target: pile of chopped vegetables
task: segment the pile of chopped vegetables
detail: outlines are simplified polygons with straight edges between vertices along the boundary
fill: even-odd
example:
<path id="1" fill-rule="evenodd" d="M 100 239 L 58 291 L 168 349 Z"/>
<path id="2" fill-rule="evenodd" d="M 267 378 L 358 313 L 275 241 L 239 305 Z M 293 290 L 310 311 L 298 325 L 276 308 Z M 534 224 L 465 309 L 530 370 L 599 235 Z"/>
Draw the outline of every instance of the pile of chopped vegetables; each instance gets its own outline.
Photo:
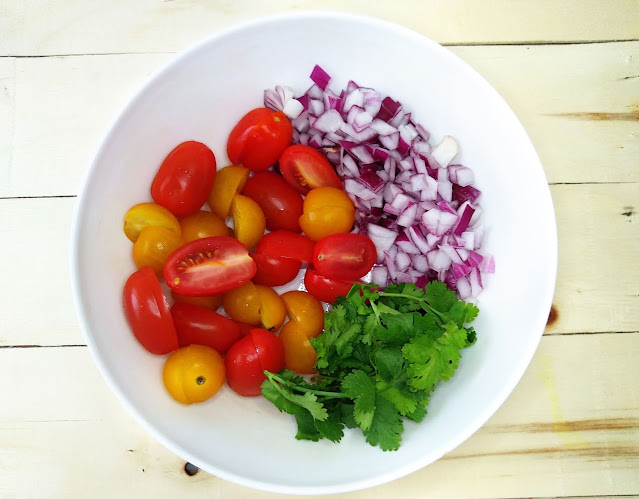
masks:
<path id="1" fill-rule="evenodd" d="M 297 97 L 290 87 L 280 86 L 264 91 L 265 107 L 282 111 L 291 119 L 294 129 L 292 141 L 322 150 L 333 164 L 357 210 L 353 232 L 368 234 L 377 247 L 378 260 L 371 274 L 372 282 L 385 286 L 390 283 L 410 282 L 422 287 L 433 278 L 444 282 L 463 299 L 475 299 L 483 288 L 482 275 L 494 272 L 494 258 L 480 253 L 485 229 L 480 223 L 479 190 L 473 186 L 474 178 L 471 168 L 453 162 L 458 152 L 457 140 L 447 135 L 435 147 L 430 143 L 428 131 L 416 121 L 401 103 L 371 88 L 361 87 L 352 81 L 338 94 L 330 88 L 331 78 L 321 67 L 315 66 L 310 77 L 314 84 L 303 94 Z"/>

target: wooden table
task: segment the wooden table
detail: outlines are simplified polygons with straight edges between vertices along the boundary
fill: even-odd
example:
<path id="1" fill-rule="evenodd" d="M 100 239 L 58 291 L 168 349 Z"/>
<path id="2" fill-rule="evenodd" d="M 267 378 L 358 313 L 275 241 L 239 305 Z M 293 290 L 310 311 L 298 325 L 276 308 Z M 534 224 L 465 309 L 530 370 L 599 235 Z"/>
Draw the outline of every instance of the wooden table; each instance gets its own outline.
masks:
<path id="1" fill-rule="evenodd" d="M 559 271 L 552 317 L 531 366 L 506 403 L 472 438 L 436 463 L 393 483 L 342 497 L 530 497 L 639 495 L 639 148 L 639 0 L 405 0 L 396 2 L 276 0 L 0 0 L 0 255 L 3 282 L 0 297 L 0 497 L 271 497 L 275 495 L 243 488 L 202 472 L 187 476 L 184 462 L 152 439 L 118 403 L 93 364 L 77 322 L 70 291 L 69 254 L 71 217 L 81 180 L 102 134 L 135 89 L 174 54 L 222 27 L 264 14 L 306 8 L 337 9 L 371 14 L 409 26 L 448 46 L 485 76 L 508 101 L 527 129 L 542 159 L 555 203 L 559 232 Z"/>

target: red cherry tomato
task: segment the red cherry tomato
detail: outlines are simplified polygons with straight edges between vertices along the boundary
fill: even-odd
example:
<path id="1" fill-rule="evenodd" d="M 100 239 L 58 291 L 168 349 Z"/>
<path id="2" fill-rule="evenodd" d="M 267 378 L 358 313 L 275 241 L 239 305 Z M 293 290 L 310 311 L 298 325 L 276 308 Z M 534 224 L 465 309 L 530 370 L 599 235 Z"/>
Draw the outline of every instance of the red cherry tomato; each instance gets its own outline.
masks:
<path id="1" fill-rule="evenodd" d="M 284 349 L 282 343 L 276 335 L 264 329 L 252 329 L 249 334 L 234 344 L 227 353 L 225 360 L 226 373 L 228 385 L 239 394 L 245 396 L 256 396 L 261 394 L 261 384 L 267 378 L 263 373 L 264 369 L 275 373 L 284 367 Z"/>
<path id="2" fill-rule="evenodd" d="M 289 185 L 302 194 L 306 194 L 312 189 L 319 187 L 328 186 L 335 187 L 342 190 L 343 185 L 333 167 L 325 156 L 319 151 L 307 145 L 297 144 L 288 147 L 283 153 L 279 160 L 279 169 L 283 177 Z"/>
<path id="3" fill-rule="evenodd" d="M 179 145 L 165 158 L 154 179 L 151 188 L 151 194 L 155 202 L 171 211 L 175 216 L 184 217 L 196 213 L 206 201 L 211 190 L 216 173 L 216 161 L 213 152 L 204 144 L 194 141 L 188 141 Z"/>
<path id="4" fill-rule="evenodd" d="M 238 327 L 240 331 L 240 334 L 242 338 L 248 335 L 249 335 L 251 330 L 255 329 L 255 326 L 244 322 L 238 321 L 234 321 L 235 323 Z"/>
<path id="5" fill-rule="evenodd" d="M 234 343 L 240 339 L 241 335 L 239 326 L 232 320 L 215 312 L 208 308 L 186 303 L 175 303 L 171 308 L 171 312 L 177 333 L 180 348 L 194 344 L 211 347 L 221 354 L 225 353 Z"/>
<path id="6" fill-rule="evenodd" d="M 252 280 L 256 284 L 260 284 L 271 287 L 283 285 L 293 280 L 298 274 L 301 267 L 301 261 L 288 258 L 274 257 L 255 253 L 251 255 L 255 262 L 257 267 L 256 273 Z"/>
<path id="7" fill-rule="evenodd" d="M 256 252 L 271 257 L 291 258 L 295 260 L 309 263 L 313 261 L 313 252 L 315 243 L 305 236 L 293 232 L 282 230 L 278 230 L 264 235 L 257 245 Z"/>
<path id="8" fill-rule="evenodd" d="M 245 246 L 235 239 L 225 236 L 216 236 L 196 240 L 184 245 L 169 256 L 165 263 L 164 270 L 164 278 L 169 287 L 177 293 L 188 296 L 206 296 L 220 294 L 239 286 L 252 278 L 256 270 L 256 265 Z"/>
<path id="9" fill-rule="evenodd" d="M 254 200 L 262 209 L 266 218 L 266 226 L 270 231 L 282 229 L 300 233 L 299 219 L 303 212 L 303 200 L 301 195 L 297 192 L 279 175 L 271 170 L 257 173 L 247 181 L 241 193 Z"/>
<path id="10" fill-rule="evenodd" d="M 346 296 L 355 282 L 355 280 L 344 280 L 330 279 L 323 276 L 310 268 L 305 272 L 304 281 L 307 292 L 319 300 L 332 304 L 338 296 Z"/>
<path id="11" fill-rule="evenodd" d="M 370 271 L 377 259 L 376 248 L 373 242 L 366 235 L 346 233 L 348 234 L 335 234 L 324 237 L 316 243 L 313 256 L 313 264 L 316 270 L 320 275 L 337 280 L 354 280 L 362 277 Z"/>
<path id="12" fill-rule="evenodd" d="M 155 355 L 164 355 L 178 348 L 178 341 L 175 327 L 170 312 L 169 306 L 158 279 L 150 267 L 144 267 L 131 275 L 125 283 L 123 291 L 123 304 L 125 315 L 134 335 L 144 348 Z"/>
<path id="13" fill-rule="evenodd" d="M 266 108 L 258 108 L 247 113 L 237 124 L 230 133 L 227 144 L 227 153 L 231 163 L 236 165 L 240 164 L 253 171 L 260 171 L 268 168 L 276 163 L 282 153 L 291 142 L 293 133 L 292 125 L 284 113 L 280 111 L 275 112 Z"/>

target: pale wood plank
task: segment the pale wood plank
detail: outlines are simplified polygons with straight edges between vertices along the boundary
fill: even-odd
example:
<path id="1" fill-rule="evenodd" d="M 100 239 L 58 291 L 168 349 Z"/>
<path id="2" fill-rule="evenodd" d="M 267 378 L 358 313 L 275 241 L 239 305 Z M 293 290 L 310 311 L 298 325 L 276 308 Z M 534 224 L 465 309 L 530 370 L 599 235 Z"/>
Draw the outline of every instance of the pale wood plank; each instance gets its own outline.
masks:
<path id="1" fill-rule="evenodd" d="M 427 35 L 442 43 L 509 43 L 623 40 L 639 38 L 639 6 L 635 0 L 529 0 L 514 2 L 503 0 L 480 2 L 472 0 L 456 0 L 444 2 L 436 0 L 408 0 L 392 3 L 357 0 L 325 0 L 318 2 L 289 0 L 217 2 L 199 0 L 160 2 L 118 0 L 114 1 L 86 2 L 80 0 L 4 1 L 0 9 L 1 55 L 33 55 L 178 51 L 212 33 L 238 22 L 268 14 L 305 9 L 333 10 L 367 14 L 403 24 Z"/>
<path id="2" fill-rule="evenodd" d="M 369 490 L 335 496 L 347 498 L 423 497 L 427 490 L 428 497 L 533 497 L 628 494 L 639 494 L 639 397 L 635 388 L 638 376 L 639 334 L 602 334 L 544 337 L 531 366 L 505 404 L 474 436 L 441 460 L 398 481 Z M 185 462 L 162 447 L 128 416 L 100 377 L 85 348 L 32 348 L 28 349 L 0 349 L 0 389 L 4 396 L 0 420 L 0 462 L 4 468 L 0 478 L 0 496 L 5 497 L 142 497 L 278 497 L 237 486 L 202 472 L 190 478 L 182 471 Z"/>
<path id="3" fill-rule="evenodd" d="M 554 304 L 560 317 L 547 329 L 546 334 L 567 333 L 637 331 L 639 323 L 638 293 L 639 269 L 635 262 L 639 249 L 639 225 L 636 218 L 639 184 L 559 185 L 551 187 L 556 210 L 559 230 L 559 270 Z M 13 286 L 0 286 L 0 303 L 10 303 L 10 307 L 0 307 L 0 345 L 45 345 L 82 344 L 85 340 L 78 328 L 69 286 L 69 240 L 72 213 L 75 198 L 51 198 L 47 199 L 0 199 L 0 240 L 9 243 L 0 245 L 0 261 L 11 263 L 4 268 L 4 278 Z"/>
<path id="4" fill-rule="evenodd" d="M 15 59 L 8 58 L 0 59 L 0 198 L 9 195 L 10 177 L 11 173 L 10 166 L 12 162 L 14 129 L 15 109 Z"/>
<path id="5" fill-rule="evenodd" d="M 618 182 L 639 181 L 636 159 L 639 155 L 637 96 L 639 81 L 639 58 L 633 55 L 639 51 L 639 42 L 569 46 L 493 47 L 457 47 L 452 49 L 481 72 L 505 97 L 523 122 L 538 150 L 550 182 Z M 102 135 L 119 110 L 142 82 L 172 55 L 137 55 L 16 59 L 16 89 L 6 105 L 15 108 L 15 127 L 0 130 L 0 142 L 12 146 L 7 160 L 0 156 L 0 173 L 6 163 L 11 172 L 2 196 L 25 196 L 75 194 Z M 600 113 L 570 117 L 568 113 Z M 619 113 L 616 119 L 604 119 L 611 113 Z M 579 92 L 574 89 L 576 77 L 580 83 Z"/>

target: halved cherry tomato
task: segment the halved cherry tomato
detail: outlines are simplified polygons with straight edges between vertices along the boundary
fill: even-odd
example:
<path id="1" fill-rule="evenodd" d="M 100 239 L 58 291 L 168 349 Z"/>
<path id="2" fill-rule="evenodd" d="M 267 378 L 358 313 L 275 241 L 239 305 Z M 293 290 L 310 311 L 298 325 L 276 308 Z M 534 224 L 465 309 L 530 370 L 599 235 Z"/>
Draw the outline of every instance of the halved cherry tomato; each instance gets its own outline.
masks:
<path id="1" fill-rule="evenodd" d="M 254 171 L 260 171 L 268 168 L 276 163 L 282 153 L 291 142 L 293 131 L 292 125 L 284 113 L 280 111 L 275 112 L 266 108 L 258 108 L 247 113 L 237 124 L 230 133 L 227 144 L 227 154 L 233 164 L 240 164 Z"/>
<path id="2" fill-rule="evenodd" d="M 282 298 L 271 287 L 260 285 L 255 285 L 261 305 L 260 310 L 260 318 L 262 327 L 269 330 L 274 331 L 278 330 L 282 325 L 286 317 L 286 307 Z"/>
<path id="3" fill-rule="evenodd" d="M 298 274 L 301 267 L 301 261 L 288 258 L 274 257 L 265 255 L 258 253 L 252 253 L 252 257 L 256 263 L 257 269 L 256 273 L 252 280 L 256 284 L 262 284 L 268 286 L 278 286 L 283 285 L 293 280 Z"/>
<path id="4" fill-rule="evenodd" d="M 191 215 L 183 218 L 179 222 L 181 229 L 183 243 L 187 243 L 201 238 L 219 236 L 230 236 L 234 233 L 230 228 L 226 226 L 224 221 L 212 212 L 201 210 Z"/>
<path id="5" fill-rule="evenodd" d="M 192 296 L 186 296 L 178 294 L 171 290 L 171 296 L 174 303 L 185 303 L 202 306 L 210 309 L 216 311 L 220 307 L 222 303 L 223 295 L 201 296 L 202 297 Z"/>
<path id="6" fill-rule="evenodd" d="M 164 267 L 164 278 L 169 287 L 179 294 L 190 296 L 203 296 L 221 294 L 250 280 L 256 272 L 256 265 L 245 246 L 235 239 L 224 236 L 219 236 L 195 240 L 181 247 L 169 256 Z"/>
<path id="7" fill-rule="evenodd" d="M 239 326 L 234 321 L 211 310 L 201 306 L 184 303 L 176 303 L 171 308 L 171 313 L 177 333 L 180 347 L 196 344 L 208 346 L 223 354 L 241 337 Z"/>
<path id="8" fill-rule="evenodd" d="M 324 186 L 331 186 L 342 190 L 343 185 L 333 167 L 325 156 L 319 151 L 307 145 L 297 144 L 288 147 L 282 154 L 279 160 L 279 169 L 283 177 L 294 189 L 302 194 L 306 194 L 312 189 Z"/>
<path id="9" fill-rule="evenodd" d="M 296 322 L 291 320 L 284 324 L 278 335 L 284 347 L 285 361 L 285 368 L 293 371 L 299 374 L 312 374 L 316 373 L 314 367 L 317 361 L 317 356 L 315 350 L 310 342 L 309 338 Z"/>
<path id="10" fill-rule="evenodd" d="M 208 197 L 208 203 L 212 211 L 220 218 L 224 220 L 228 217 L 230 210 L 232 199 L 236 194 L 241 192 L 249 176 L 249 170 L 241 165 L 230 165 L 219 170 L 216 175 L 211 192 Z"/>
<path id="11" fill-rule="evenodd" d="M 179 217 L 184 217 L 197 212 L 206 201 L 211 190 L 216 173 L 216 161 L 213 152 L 204 144 L 194 141 L 189 141 L 180 144 L 172 150 L 162 163 L 153 181 L 151 188 L 151 194 L 155 202 L 165 207 L 175 215 Z"/>
<path id="12" fill-rule="evenodd" d="M 161 227 L 150 226 L 143 228 L 133 246 L 132 253 L 134 261 L 138 268 L 151 267 L 156 274 L 161 276 L 165 261 L 182 243 L 180 234 L 168 229 Z"/>
<path id="13" fill-rule="evenodd" d="M 242 338 L 246 336 L 250 333 L 251 330 L 255 329 L 255 326 L 252 325 L 244 322 L 238 321 L 234 321 L 239 328 L 240 332 Z"/>
<path id="14" fill-rule="evenodd" d="M 209 347 L 201 345 L 191 345 L 179 349 L 171 354 L 166 361 L 163 370 L 163 381 L 168 392 L 177 401 L 187 405 L 202 402 L 208 399 L 218 392 L 225 380 L 225 370 L 224 361 L 217 351 Z"/>
<path id="15" fill-rule="evenodd" d="M 357 280 L 344 280 L 330 279 L 319 274 L 312 269 L 308 269 L 305 274 L 304 279 L 304 283 L 307 291 L 316 298 L 332 305 L 338 296 L 346 296 Z"/>
<path id="16" fill-rule="evenodd" d="M 244 322 L 258 327 L 261 323 L 260 313 L 261 301 L 256 287 L 250 280 L 240 286 L 233 289 L 224 294 L 223 299 L 223 304 L 224 310 L 229 317 L 234 320 Z"/>
<path id="17" fill-rule="evenodd" d="M 349 233 L 353 225 L 355 214 L 355 208 L 353 203 L 345 192 L 334 187 L 326 186 L 311 190 L 307 195 L 303 204 L 303 213 L 299 220 L 300 226 L 305 234 L 311 239 L 316 241 L 328 235 L 340 233 Z"/>
<path id="18" fill-rule="evenodd" d="M 353 280 L 361 278 L 369 272 L 376 261 L 377 257 L 376 248 L 373 242 L 366 235 L 349 233 L 329 235 L 318 241 L 315 247 L 313 257 L 313 265 L 319 274 L 332 279 Z"/>
<path id="19" fill-rule="evenodd" d="M 288 258 L 309 263 L 313 261 L 313 254 L 315 243 L 305 236 L 293 232 L 282 230 L 278 230 L 264 235 L 257 245 L 256 252 L 271 257 L 277 257 Z"/>
<path id="20" fill-rule="evenodd" d="M 143 228 L 150 226 L 159 227 L 163 227 L 172 231 L 179 235 L 181 232 L 180 225 L 176 217 L 168 210 L 159 204 L 153 203 L 141 203 L 132 207 L 125 215 L 123 229 L 127 238 L 133 242 L 136 241 Z"/>
<path id="21" fill-rule="evenodd" d="M 259 205 L 252 199 L 246 196 L 237 194 L 233 199 L 231 207 L 231 211 L 233 219 L 235 237 L 249 249 L 253 248 L 263 235 L 266 227 L 266 222 L 264 214 Z"/>
<path id="22" fill-rule="evenodd" d="M 300 233 L 299 219 L 303 211 L 303 201 L 302 196 L 286 183 L 282 177 L 273 171 L 265 171 L 257 173 L 247 181 L 241 193 L 249 197 L 258 203 L 262 209 L 266 218 L 266 226 L 271 231 L 282 229 Z"/>
<path id="23" fill-rule="evenodd" d="M 324 325 L 324 310 L 319 300 L 310 294 L 303 291 L 293 290 L 282 295 L 290 321 L 296 323 L 299 328 L 309 337 L 314 337 L 318 335 L 322 332 Z"/>
<path id="24" fill-rule="evenodd" d="M 151 268 L 146 267 L 132 274 L 125 283 L 123 291 L 123 305 L 126 318 L 135 336 L 142 346 L 152 353 L 158 355 L 164 355 L 178 348 L 178 341 L 176 332 L 170 312 L 169 306 L 158 279 Z"/>
<path id="25" fill-rule="evenodd" d="M 234 344 L 227 353 L 225 361 L 227 380 L 229 387 L 239 394 L 245 396 L 258 396 L 261 392 L 261 383 L 267 378 L 262 371 L 267 370 L 275 373 L 284 367 L 284 350 L 281 340 L 272 333 L 263 329 L 252 329 L 249 334 Z"/>

